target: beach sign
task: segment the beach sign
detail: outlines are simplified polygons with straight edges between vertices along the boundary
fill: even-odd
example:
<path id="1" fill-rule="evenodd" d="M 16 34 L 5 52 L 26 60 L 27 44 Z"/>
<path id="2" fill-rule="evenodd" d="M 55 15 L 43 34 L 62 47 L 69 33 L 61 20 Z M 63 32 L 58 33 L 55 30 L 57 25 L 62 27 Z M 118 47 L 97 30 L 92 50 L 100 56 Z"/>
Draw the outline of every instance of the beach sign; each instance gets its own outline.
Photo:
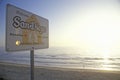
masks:
<path id="1" fill-rule="evenodd" d="M 37 49 L 41 49 L 48 48 L 49 46 L 49 41 L 48 41 L 49 39 L 48 20 L 44 18 L 32 13 L 16 7 L 12 5 L 8 4 L 7 6 L 6 17 L 6 51 L 14 51 L 31 50 L 32 48 Z"/>

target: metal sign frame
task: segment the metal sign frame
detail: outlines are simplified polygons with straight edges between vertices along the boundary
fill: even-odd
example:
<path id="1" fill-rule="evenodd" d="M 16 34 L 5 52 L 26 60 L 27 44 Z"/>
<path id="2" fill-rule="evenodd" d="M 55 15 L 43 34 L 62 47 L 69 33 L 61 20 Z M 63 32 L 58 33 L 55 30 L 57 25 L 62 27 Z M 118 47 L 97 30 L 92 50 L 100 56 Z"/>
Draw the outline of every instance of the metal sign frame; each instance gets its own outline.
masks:
<path id="1" fill-rule="evenodd" d="M 11 51 L 16 51 L 31 50 L 34 46 L 34 49 L 41 49 L 48 48 L 49 46 L 49 30 L 48 26 L 49 21 L 45 18 L 39 16 L 30 12 L 24 10 L 9 4 L 7 4 L 6 19 L 6 51 L 10 52 Z"/>

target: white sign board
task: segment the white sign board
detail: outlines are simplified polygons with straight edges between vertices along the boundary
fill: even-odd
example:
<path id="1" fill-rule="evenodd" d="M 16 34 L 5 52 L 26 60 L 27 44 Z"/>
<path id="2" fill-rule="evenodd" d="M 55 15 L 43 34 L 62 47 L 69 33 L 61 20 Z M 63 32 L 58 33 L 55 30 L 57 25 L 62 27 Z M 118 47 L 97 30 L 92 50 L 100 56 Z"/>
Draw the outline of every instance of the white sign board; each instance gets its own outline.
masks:
<path id="1" fill-rule="evenodd" d="M 6 51 L 14 51 L 31 50 L 32 48 L 37 49 L 41 49 L 48 48 L 49 46 L 49 35 L 48 24 L 48 20 L 44 18 L 29 12 L 22 9 L 16 7 L 12 5 L 8 4 L 7 6 L 6 19 Z"/>

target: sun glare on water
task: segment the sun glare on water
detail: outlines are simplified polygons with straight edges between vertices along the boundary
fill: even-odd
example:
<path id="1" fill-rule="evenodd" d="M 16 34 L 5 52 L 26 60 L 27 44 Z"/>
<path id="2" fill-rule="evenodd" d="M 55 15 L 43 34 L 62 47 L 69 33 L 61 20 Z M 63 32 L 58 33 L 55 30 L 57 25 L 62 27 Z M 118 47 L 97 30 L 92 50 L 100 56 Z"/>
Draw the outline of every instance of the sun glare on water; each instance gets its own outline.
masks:
<path id="1" fill-rule="evenodd" d="M 103 64 L 100 66 L 102 66 L 101 69 L 104 70 L 112 70 L 111 66 L 112 67 L 110 64 L 109 66 L 110 62 L 109 58 L 110 58 L 109 54 L 105 54 L 103 57 Z"/>

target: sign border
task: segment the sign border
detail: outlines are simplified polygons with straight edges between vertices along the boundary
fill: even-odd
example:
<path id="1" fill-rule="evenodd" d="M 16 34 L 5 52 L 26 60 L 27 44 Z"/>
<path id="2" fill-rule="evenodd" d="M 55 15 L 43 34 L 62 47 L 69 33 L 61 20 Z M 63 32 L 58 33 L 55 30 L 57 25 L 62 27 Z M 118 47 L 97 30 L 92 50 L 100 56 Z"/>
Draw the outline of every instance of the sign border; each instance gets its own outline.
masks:
<path id="1" fill-rule="evenodd" d="M 5 35 L 6 33 L 5 42 L 5 50 L 8 52 L 23 51 L 33 50 L 31 49 L 33 48 L 36 50 L 41 49 L 45 49 L 49 48 L 49 20 L 45 18 L 35 14 L 31 12 L 20 8 L 10 4 L 7 4 L 6 7 L 6 24 Z M 13 50 L 9 50 L 7 47 L 8 42 L 6 41 L 8 40 L 7 35 L 8 27 L 7 29 L 8 24 L 7 20 L 8 16 L 8 6 L 12 6 L 26 12 L 26 13 L 30 13 L 41 18 L 46 20 L 48 22 L 47 26 L 48 24 L 47 30 L 48 28 L 47 34 L 48 32 L 47 38 L 48 36 L 47 42 L 48 40 L 47 44 L 48 42 L 47 47 L 43 48 L 34 48 L 34 47 L 36 45 L 32 45 L 30 46 L 34 46 L 32 47 L 29 49 L 25 49 Z"/>

